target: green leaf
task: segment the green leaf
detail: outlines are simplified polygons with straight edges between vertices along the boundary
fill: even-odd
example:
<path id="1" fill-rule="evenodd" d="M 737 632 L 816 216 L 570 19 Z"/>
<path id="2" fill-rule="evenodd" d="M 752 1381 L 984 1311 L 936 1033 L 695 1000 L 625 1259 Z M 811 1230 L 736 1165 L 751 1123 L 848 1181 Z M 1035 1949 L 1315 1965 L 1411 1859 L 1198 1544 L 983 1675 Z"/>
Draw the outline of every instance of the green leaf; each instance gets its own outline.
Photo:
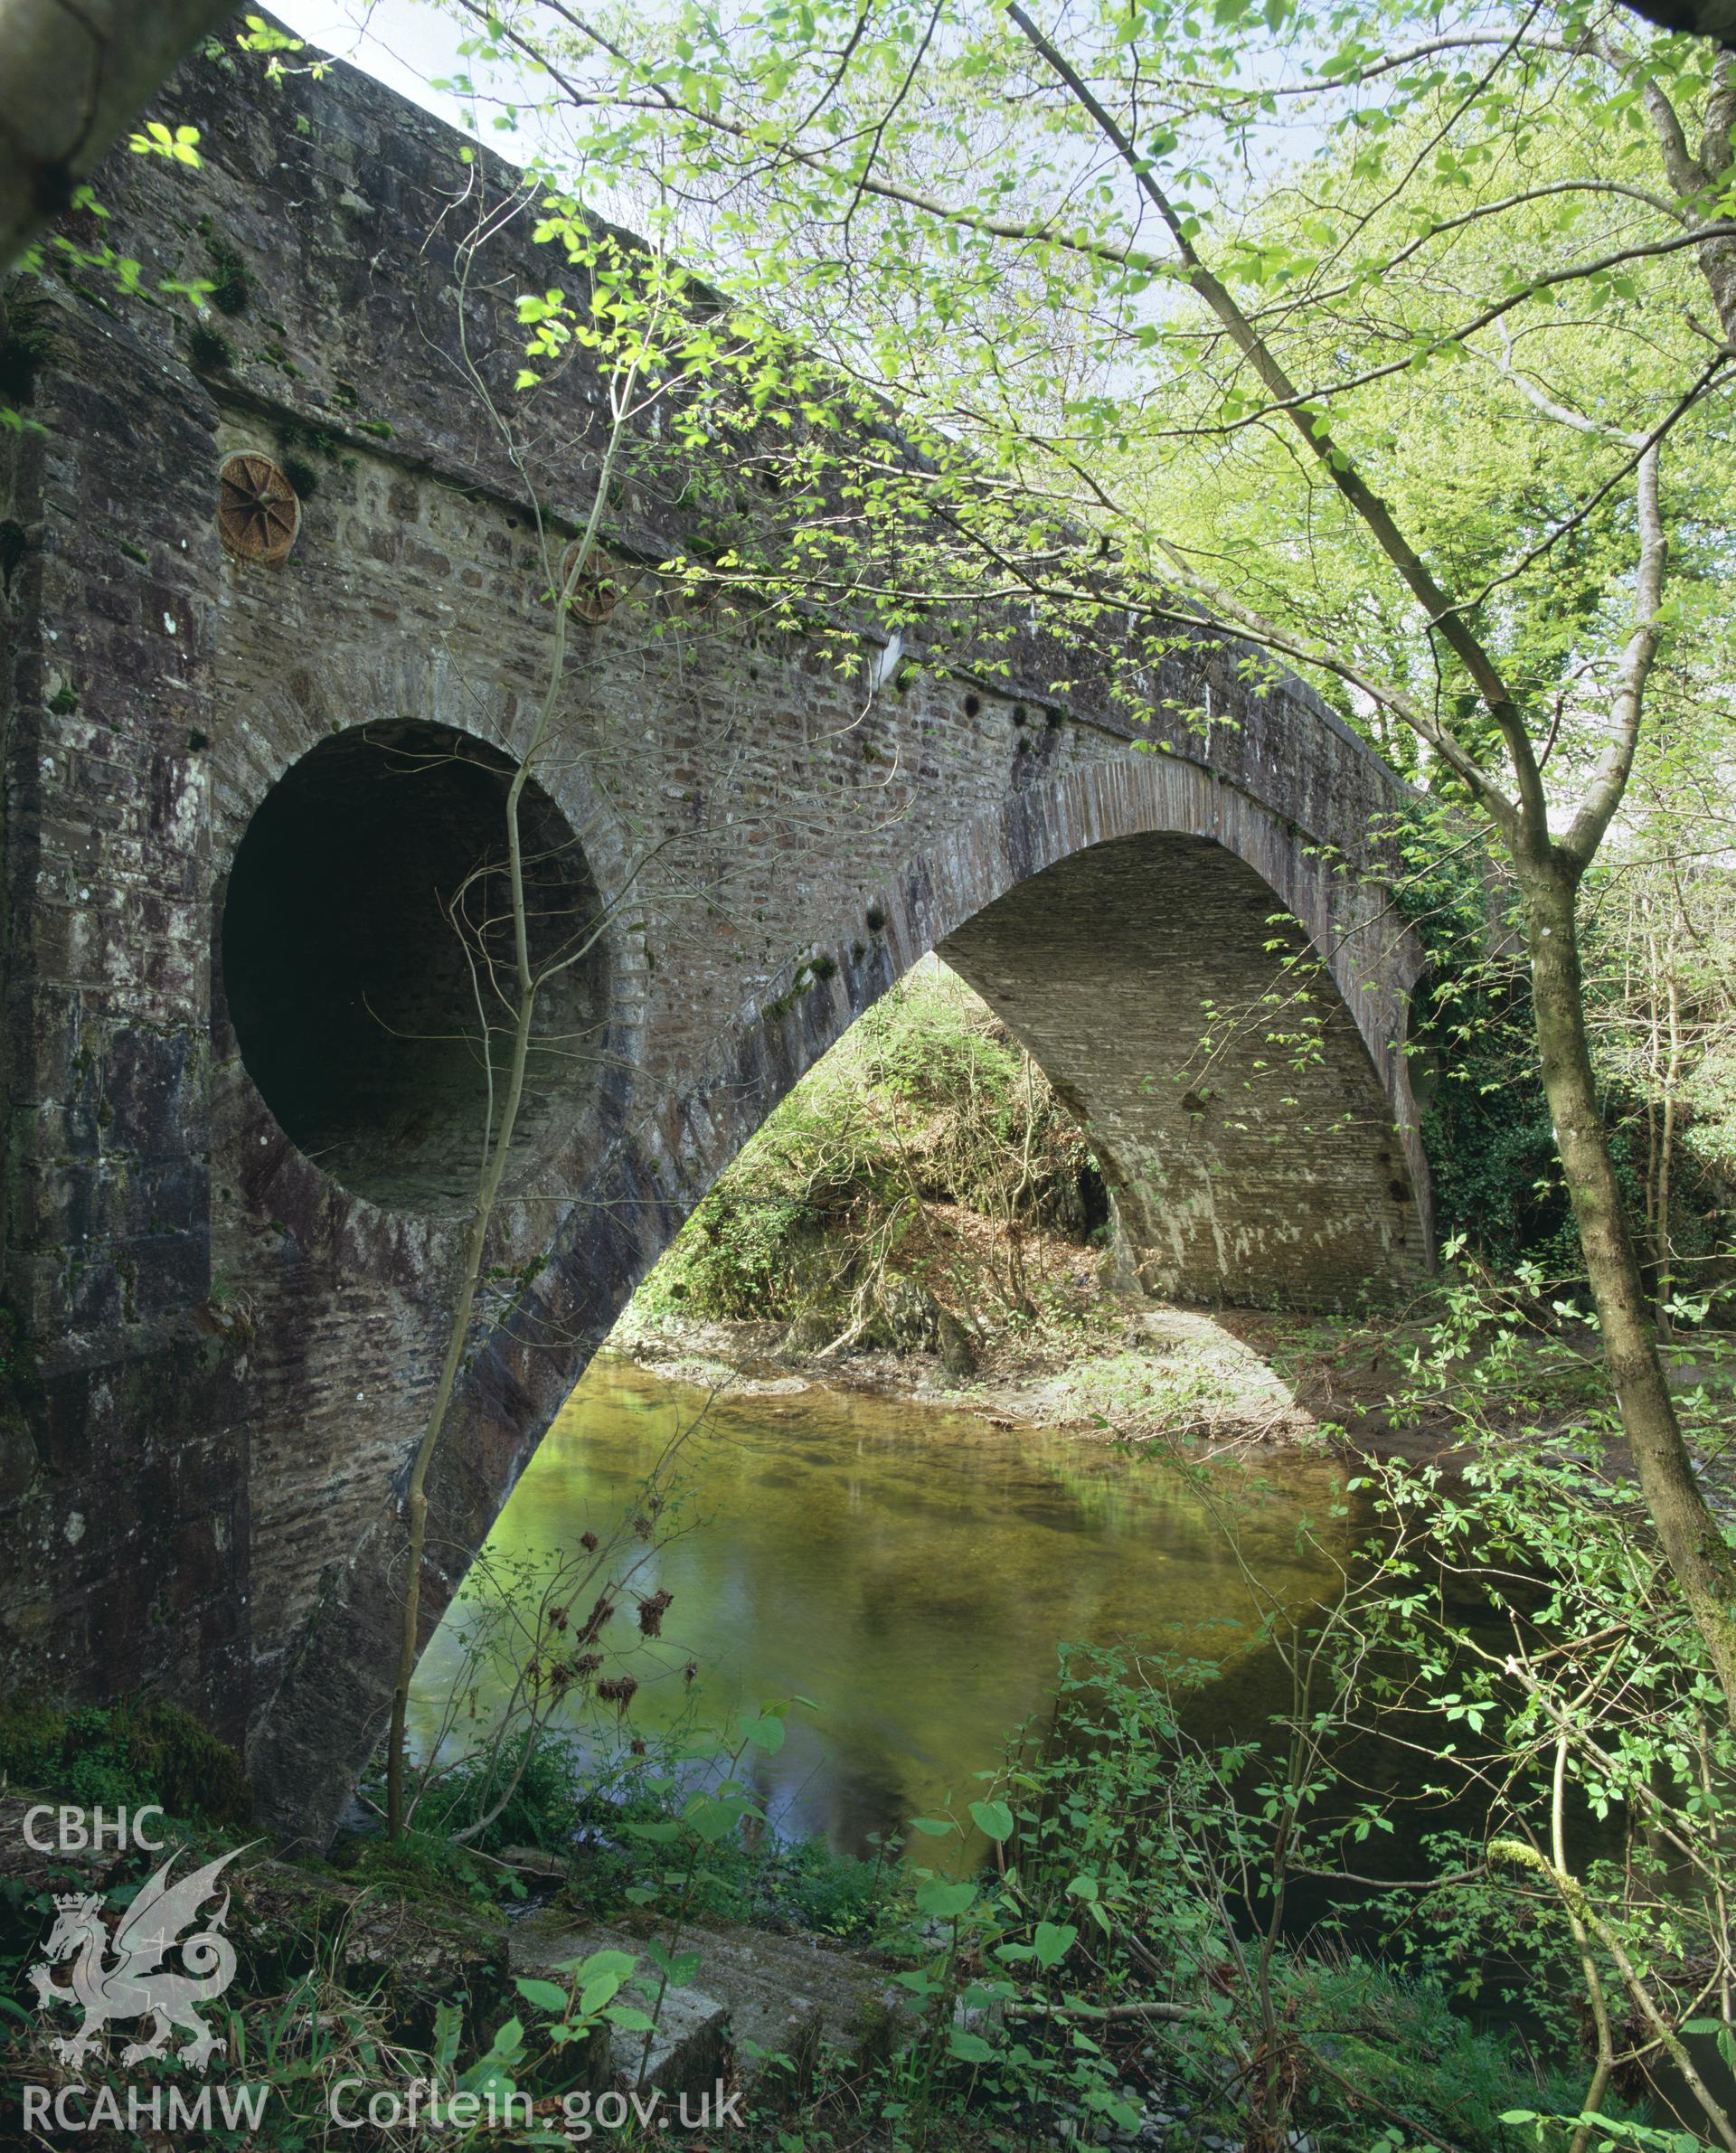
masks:
<path id="1" fill-rule="evenodd" d="M 959 1828 L 957 1824 L 950 1820 L 920 1818 L 910 1819 L 911 1828 L 927 1836 L 937 1837 L 948 1836 Z"/>
<path id="2" fill-rule="evenodd" d="M 957 1919 L 974 1903 L 977 1895 L 976 1884 L 967 1882 L 957 1883 L 931 1880 L 920 1887 L 916 1893 L 916 1907 L 925 1916 L 945 1920 Z"/>
<path id="3" fill-rule="evenodd" d="M 989 2043 L 977 2034 L 955 2026 L 949 2031 L 948 2052 L 956 2059 L 976 2064 L 993 2061 L 995 2052 Z"/>
<path id="4" fill-rule="evenodd" d="M 1062 1959 L 1077 1941 L 1078 1930 L 1073 1924 L 1055 1924 L 1041 1921 L 1034 1932 L 1033 1944 L 1038 1963 L 1045 1969 L 1052 1969 Z"/>
<path id="5" fill-rule="evenodd" d="M 492 2099 L 497 2107 L 503 2104 L 515 2093 L 515 2082 L 508 2073 L 500 2068 L 498 2061 L 491 2056 L 485 2056 L 461 2074 L 457 2082 L 457 2091 L 476 2095 L 486 2101 Z"/>
<path id="6" fill-rule="evenodd" d="M 741 1798 L 702 1795 L 690 1801 L 684 1813 L 684 1823 L 708 1846 L 714 1846 L 731 1834 L 743 1819 L 757 1815 L 754 1806 Z"/>
<path id="7" fill-rule="evenodd" d="M 695 1951 L 672 1952 L 657 1941 L 647 1941 L 646 1953 L 658 1969 L 672 1985 L 681 1986 L 690 1982 L 701 1965 L 701 1955 Z"/>
<path id="8" fill-rule="evenodd" d="M 559 1963 L 555 1970 L 578 1976 L 580 1981 L 587 1983 L 611 1976 L 621 1981 L 631 1976 L 640 1962 L 636 1955 L 609 1947 L 582 1958 Z"/>
<path id="9" fill-rule="evenodd" d="M 162 121 L 146 121 L 143 130 L 129 136 L 129 147 L 137 154 L 159 155 L 169 160 L 197 168 L 202 162 L 195 146 L 201 136 L 197 127 L 183 125 L 171 131 Z"/>
<path id="10" fill-rule="evenodd" d="M 784 1745 L 787 1729 L 781 1718 L 769 1714 L 745 1723 L 741 1730 L 744 1738 L 769 1756 L 776 1756 Z"/>
<path id="11" fill-rule="evenodd" d="M 514 1983 L 517 1993 L 542 2010 L 564 2014 L 569 2006 L 569 1996 L 566 1990 L 549 1981 L 529 1977 L 517 1977 Z"/>
<path id="12" fill-rule="evenodd" d="M 1001 1799 L 986 1801 L 974 1801 L 969 1804 L 969 1813 L 980 1830 L 994 1842 L 1003 1843 L 1010 1837 L 1014 1827 L 1014 1819 L 1010 1807 Z"/>

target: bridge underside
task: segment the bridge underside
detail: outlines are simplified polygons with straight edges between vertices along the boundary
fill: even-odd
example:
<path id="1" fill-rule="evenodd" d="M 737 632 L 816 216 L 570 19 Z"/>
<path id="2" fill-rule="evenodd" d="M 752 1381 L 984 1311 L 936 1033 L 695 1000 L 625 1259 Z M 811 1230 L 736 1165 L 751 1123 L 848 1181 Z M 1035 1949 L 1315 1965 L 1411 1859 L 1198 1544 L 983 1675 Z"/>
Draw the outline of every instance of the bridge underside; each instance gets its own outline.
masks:
<path id="1" fill-rule="evenodd" d="M 1427 1263 L 1426 1233 L 1391 1106 L 1334 978 L 1257 872 L 1211 840 L 1165 831 L 1091 848 L 1022 883 L 941 942 L 939 954 L 986 999 L 1033 1053 L 1091 1142 L 1112 1195 L 1118 1254 L 1127 1280 L 1158 1294 L 1196 1300 L 1332 1308 L 1386 1296 Z"/>
<path id="2" fill-rule="evenodd" d="M 1403 1085 L 1402 1022 L 1414 947 L 1394 933 L 1380 890 L 1318 873 L 1278 819 L 1244 803 L 1231 811 L 1207 774 L 1166 760 L 1139 757 L 1033 789 L 882 882 L 871 941 L 851 944 L 837 972 L 775 1018 L 740 1028 L 706 1076 L 596 1163 L 530 1292 L 479 1343 L 429 1490 L 440 1557 L 423 1579 L 429 1629 L 572 1383 L 685 1216 L 771 1108 L 870 1004 L 930 949 L 961 971 L 1029 1046 L 1088 1135 L 1113 1193 L 1117 1257 L 1129 1284 L 1193 1301 L 1344 1309 L 1412 1290 L 1431 1261 L 1414 1124 L 1396 1122 L 1388 1085 Z M 255 1474 L 254 1573 L 278 1626 L 256 1623 L 256 1666 L 275 1675 L 250 1746 L 264 1818 L 288 1837 L 326 1835 L 381 1730 L 401 1588 L 393 1563 L 402 1528 L 366 1480 L 402 1450 L 360 1459 L 354 1548 L 315 1572 L 307 1550 L 330 1541 L 326 1496 L 298 1457 Z M 254 1198 L 299 1211 L 313 1190 L 290 1156 Z M 1337 911 L 1301 924 L 1326 899 Z"/>

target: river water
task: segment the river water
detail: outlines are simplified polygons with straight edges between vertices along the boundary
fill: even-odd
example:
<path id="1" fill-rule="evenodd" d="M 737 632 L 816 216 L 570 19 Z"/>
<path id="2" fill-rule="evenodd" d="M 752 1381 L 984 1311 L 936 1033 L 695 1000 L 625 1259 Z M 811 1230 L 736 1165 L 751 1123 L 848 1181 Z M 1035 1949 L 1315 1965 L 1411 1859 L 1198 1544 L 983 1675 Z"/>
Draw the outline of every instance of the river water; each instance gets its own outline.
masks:
<path id="1" fill-rule="evenodd" d="M 1331 1592 L 1335 1556 L 1349 1538 L 1334 1466 L 1281 1456 L 1257 1473 L 1215 1467 L 1209 1477 L 1060 1432 L 998 1428 L 973 1416 L 812 1386 L 791 1393 L 709 1394 L 603 1355 L 576 1390 L 500 1516 L 482 1567 L 496 1576 L 585 1558 L 581 1534 L 607 1542 L 637 1512 L 653 1473 L 662 1497 L 648 1538 L 623 1537 L 632 1582 L 599 1641 L 639 1685 L 625 1714 L 577 1704 L 562 1717 L 587 1747 L 605 1750 L 696 1718 L 713 1726 L 793 1698 L 786 1744 L 774 1759 L 749 1751 L 751 1777 L 779 1835 L 823 1837 L 837 1853 L 858 1853 L 909 1819 L 975 1797 L 1014 1727 L 1043 1717 L 1054 1696 L 1059 1644 L 1145 1641 L 1223 1665 L 1207 1704 L 1212 1732 L 1251 1732 L 1278 1700 L 1278 1668 L 1255 1644 L 1260 1602 L 1248 1573 L 1279 1601 L 1297 1607 Z M 454 1604 L 418 1669 L 411 1724 L 425 1750 L 457 1697 L 463 1699 L 459 1730 L 486 1723 L 510 1682 L 506 1661 L 476 1662 L 490 1597 L 469 1592 Z M 671 1595 L 656 1638 L 640 1636 L 636 1602 L 661 1591 Z M 594 1578 L 574 1606 L 580 1623 L 596 1593 Z"/>

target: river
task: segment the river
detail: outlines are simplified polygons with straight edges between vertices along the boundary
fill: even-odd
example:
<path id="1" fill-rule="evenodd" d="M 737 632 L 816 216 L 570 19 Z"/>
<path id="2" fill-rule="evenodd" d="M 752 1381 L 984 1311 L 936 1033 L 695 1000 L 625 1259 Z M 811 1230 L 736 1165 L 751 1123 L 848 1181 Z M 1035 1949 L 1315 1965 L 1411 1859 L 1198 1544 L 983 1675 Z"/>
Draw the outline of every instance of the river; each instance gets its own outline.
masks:
<path id="1" fill-rule="evenodd" d="M 1249 1572 L 1281 1602 L 1301 1605 L 1332 1590 L 1332 1556 L 1347 1539 L 1337 1469 L 1327 1461 L 1279 1453 L 1255 1474 L 1229 1466 L 1201 1474 L 1061 1432 L 998 1427 L 970 1415 L 824 1388 L 712 1395 L 604 1354 L 576 1389 L 501 1515 L 485 1555 L 495 1575 L 584 1559 L 581 1534 L 608 1542 L 644 1505 L 646 1479 L 663 1466 L 650 1540 L 625 1535 L 632 1586 L 599 1639 L 639 1681 L 625 1716 L 589 1704 L 561 1715 L 589 1748 L 614 1748 L 695 1717 L 714 1726 L 793 1698 L 787 1742 L 775 1758 L 748 1752 L 755 1786 L 779 1835 L 823 1837 L 838 1854 L 856 1854 L 910 1819 L 973 1798 L 1014 1726 L 1043 1718 L 1053 1700 L 1059 1644 L 1141 1640 L 1224 1665 L 1212 1693 L 1214 1732 L 1249 1732 L 1278 1700 L 1278 1668 L 1255 1644 L 1260 1610 Z M 412 1698 L 412 1729 L 425 1751 L 458 1696 L 465 1727 L 487 1724 L 510 1679 L 503 1664 L 477 1665 L 473 1648 L 488 1600 L 472 1591 L 457 1601 L 423 1657 Z M 670 1594 L 656 1638 L 639 1636 L 637 1601 Z"/>

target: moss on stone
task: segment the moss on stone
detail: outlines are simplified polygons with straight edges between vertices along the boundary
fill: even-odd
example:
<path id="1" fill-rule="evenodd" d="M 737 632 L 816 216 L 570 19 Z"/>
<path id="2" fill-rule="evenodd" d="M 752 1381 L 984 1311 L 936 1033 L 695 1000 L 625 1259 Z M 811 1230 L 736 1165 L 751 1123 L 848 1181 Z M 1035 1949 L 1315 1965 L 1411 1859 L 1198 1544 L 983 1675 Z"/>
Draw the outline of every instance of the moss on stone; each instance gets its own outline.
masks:
<path id="1" fill-rule="evenodd" d="M 55 357 L 55 340 L 40 302 L 15 302 L 5 311 L 0 334 L 0 403 L 27 405 L 33 401 L 36 381 L 42 369 Z"/>
<path id="2" fill-rule="evenodd" d="M 232 318 L 245 312 L 250 303 L 253 280 L 238 252 L 231 246 L 213 236 L 206 240 L 206 251 L 212 269 L 210 305 L 221 313 Z"/>
<path id="3" fill-rule="evenodd" d="M 233 365 L 234 352 L 230 341 L 218 331 L 205 324 L 196 322 L 188 332 L 188 347 L 191 363 L 197 371 L 212 373 L 225 371 Z"/>
<path id="4" fill-rule="evenodd" d="M 93 1803 L 160 1804 L 169 1814 L 185 1819 L 243 1827 L 251 1816 L 251 1791 L 239 1756 L 189 1714 L 162 1700 L 126 1701 L 107 1706 L 63 1707 L 45 1699 L 14 1698 L 0 1704 L 0 1774 L 9 1780 Z"/>
<path id="5" fill-rule="evenodd" d="M 24 526 L 16 522 L 0 521 L 0 584 L 9 590 L 13 578 L 24 557 L 28 545 L 27 534 Z"/>

